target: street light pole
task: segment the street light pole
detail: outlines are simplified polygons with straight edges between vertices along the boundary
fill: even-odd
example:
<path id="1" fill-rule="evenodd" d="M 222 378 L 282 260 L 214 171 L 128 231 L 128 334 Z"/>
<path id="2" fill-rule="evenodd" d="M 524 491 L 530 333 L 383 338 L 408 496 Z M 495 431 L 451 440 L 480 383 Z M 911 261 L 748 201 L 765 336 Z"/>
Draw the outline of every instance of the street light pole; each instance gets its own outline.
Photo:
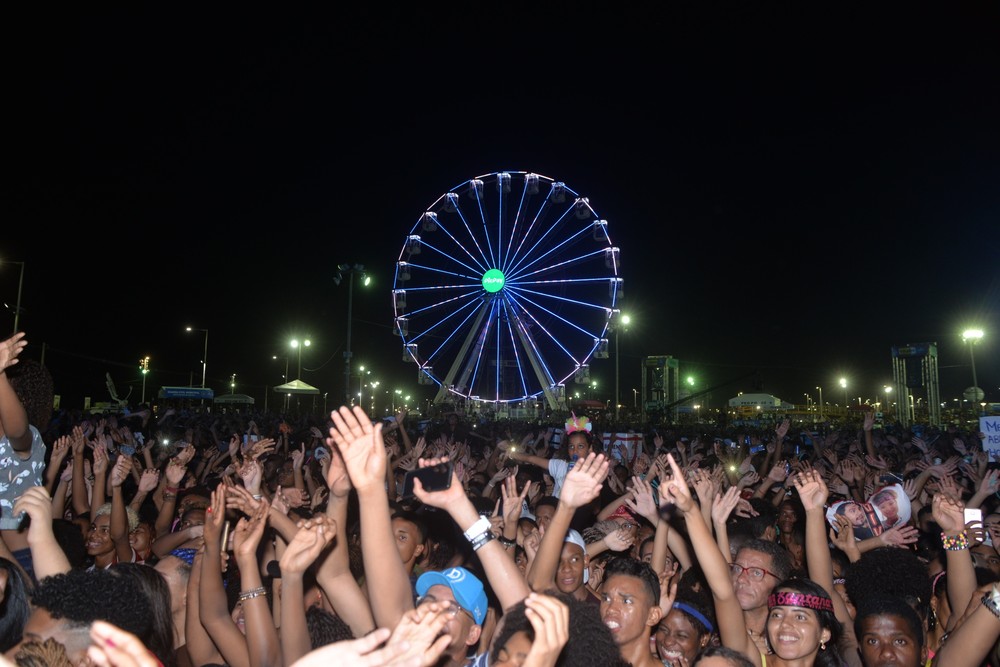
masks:
<path id="1" fill-rule="evenodd" d="M 823 396 L 821 387 L 817 386 L 816 388 L 819 393 L 819 417 L 821 421 L 824 417 L 824 407 Z"/>
<path id="2" fill-rule="evenodd" d="M 207 361 L 208 337 L 209 332 L 208 329 L 203 329 L 193 328 L 189 326 L 185 329 L 189 332 L 194 331 L 200 331 L 204 333 L 204 338 L 203 367 L 201 388 L 206 388 Z"/>
<path id="3" fill-rule="evenodd" d="M 974 346 L 976 342 L 982 338 L 984 334 L 981 329 L 969 329 L 963 332 L 963 338 L 969 345 L 970 357 L 973 382 L 973 401 L 980 401 L 974 356 Z M 983 414 L 985 414 L 985 408 L 983 408 Z"/>
<path id="4" fill-rule="evenodd" d="M 848 403 L 847 382 L 846 378 L 840 378 L 839 382 L 841 387 L 843 388 L 844 394 L 844 406 L 846 410 Z"/>
<path id="5" fill-rule="evenodd" d="M 348 299 L 347 334 L 344 354 L 345 364 L 345 400 L 347 405 L 352 404 L 350 385 L 352 352 L 351 347 L 352 325 L 353 285 L 355 272 L 361 274 L 364 286 L 370 284 L 370 277 L 365 273 L 363 264 L 340 264 L 334 280 L 335 284 L 339 285 L 344 275 L 348 274 Z"/>
<path id="6" fill-rule="evenodd" d="M 627 327 L 630 322 L 630 317 L 622 313 L 619 317 L 619 322 L 615 330 L 615 390 L 614 394 L 615 404 L 615 416 L 616 422 L 619 418 L 620 410 L 619 375 L 620 360 L 619 347 L 619 339 L 621 327 Z"/>
<path id="7" fill-rule="evenodd" d="M 290 343 L 291 348 L 297 349 L 297 380 L 301 380 L 301 352 L 303 347 L 307 347 L 311 345 L 311 340 L 305 339 L 301 342 L 294 338 Z M 286 376 L 287 374 L 287 366 L 286 368 Z"/>
<path id="8" fill-rule="evenodd" d="M 140 369 L 142 376 L 142 394 L 141 403 L 145 404 L 146 381 L 146 377 L 149 371 L 149 366 L 150 358 L 147 354 L 143 359 L 140 360 Z"/>

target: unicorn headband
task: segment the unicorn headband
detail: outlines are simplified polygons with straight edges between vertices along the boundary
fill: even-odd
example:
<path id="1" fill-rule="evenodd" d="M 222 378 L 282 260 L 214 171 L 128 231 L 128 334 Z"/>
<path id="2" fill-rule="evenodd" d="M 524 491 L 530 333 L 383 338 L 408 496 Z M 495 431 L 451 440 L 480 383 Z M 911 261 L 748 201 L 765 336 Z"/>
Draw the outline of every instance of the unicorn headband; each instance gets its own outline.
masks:
<path id="1" fill-rule="evenodd" d="M 589 419 L 585 416 L 578 418 L 575 414 L 575 412 L 571 412 L 571 417 L 567 419 L 565 426 L 565 431 L 566 435 L 579 431 L 592 432 L 592 425 Z"/>

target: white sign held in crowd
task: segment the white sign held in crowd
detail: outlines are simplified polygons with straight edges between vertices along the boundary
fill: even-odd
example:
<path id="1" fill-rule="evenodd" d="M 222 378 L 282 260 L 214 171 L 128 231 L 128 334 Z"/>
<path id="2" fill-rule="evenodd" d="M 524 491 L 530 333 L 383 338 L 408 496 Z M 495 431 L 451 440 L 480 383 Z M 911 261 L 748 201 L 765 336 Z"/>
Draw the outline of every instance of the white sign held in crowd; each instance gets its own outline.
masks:
<path id="1" fill-rule="evenodd" d="M 989 462 L 1000 461 L 1000 416 L 980 417 L 980 432 L 986 436 L 983 442 L 983 450 L 989 454 Z"/>

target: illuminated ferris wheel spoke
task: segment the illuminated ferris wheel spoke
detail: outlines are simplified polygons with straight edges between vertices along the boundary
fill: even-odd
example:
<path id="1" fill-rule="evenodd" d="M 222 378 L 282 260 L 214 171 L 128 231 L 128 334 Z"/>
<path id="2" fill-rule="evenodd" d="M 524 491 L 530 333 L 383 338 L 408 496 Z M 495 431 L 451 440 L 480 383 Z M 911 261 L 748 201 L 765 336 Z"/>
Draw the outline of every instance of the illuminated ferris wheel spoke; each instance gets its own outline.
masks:
<path id="1" fill-rule="evenodd" d="M 507 268 L 506 270 L 511 273 L 515 273 L 523 262 L 533 260 L 535 251 L 540 247 L 547 237 L 561 227 L 563 220 L 569 211 L 567 209 L 560 217 L 547 227 L 541 235 L 523 254 L 519 254 Z"/>
<path id="2" fill-rule="evenodd" d="M 485 265 L 489 265 L 491 255 L 483 251 L 478 238 L 471 228 L 461 206 L 462 205 L 457 205 L 455 211 L 462 223 L 470 239 L 481 257 L 481 263 Z"/>
<path id="3" fill-rule="evenodd" d="M 478 311 L 476 301 L 470 301 L 465 304 L 458 310 L 451 311 L 445 310 L 447 314 L 436 322 L 431 323 L 426 326 L 425 330 L 417 334 L 410 338 L 410 342 L 417 342 L 426 336 L 431 335 L 445 339 L 444 342 L 427 358 L 432 358 L 438 354 L 443 346 L 444 346 L 460 331 L 462 326 Z M 467 315 L 458 322 L 447 335 L 439 331 L 448 321 L 456 318 L 462 314 L 465 310 L 469 311 Z M 432 309 L 436 311 L 442 308 L 439 306 Z M 449 303 L 446 301 L 441 304 Z M 411 317 L 415 314 L 411 313 Z"/>
<path id="4" fill-rule="evenodd" d="M 507 263 L 507 259 L 511 256 L 514 241 L 518 238 L 518 229 L 522 221 L 522 215 L 525 211 L 526 201 L 528 196 L 528 188 L 526 187 L 521 189 L 521 195 L 518 204 L 517 212 L 514 216 L 508 240 L 506 252 L 506 256 L 501 255 L 499 264 L 504 267 Z M 502 234 L 500 238 L 502 241 Z M 520 237 L 523 239 L 523 235 Z"/>
<path id="5" fill-rule="evenodd" d="M 559 349 L 563 351 L 568 359 L 572 360 L 575 364 L 579 365 L 580 363 L 572 352 L 566 348 L 560 340 L 554 336 L 550 330 L 536 318 L 534 314 L 524 308 L 522 304 L 512 299 L 511 303 L 518 307 L 519 313 L 518 320 L 523 323 L 521 314 L 533 322 L 535 326 L 543 332 Z M 532 336 L 532 346 L 537 353 L 541 356 L 539 347 L 534 340 L 534 336 Z M 528 328 L 523 328 L 526 332 Z"/>
<path id="6" fill-rule="evenodd" d="M 552 389 L 556 383 L 549 367 L 544 358 L 543 354 L 530 331 L 521 318 L 515 315 L 516 330 L 524 351 L 529 360 L 542 389 L 547 397 L 551 395 Z"/>
<path id="7" fill-rule="evenodd" d="M 507 283 L 520 284 L 524 284 L 524 279 L 530 277 L 553 272 L 577 264 L 583 263 L 598 256 L 604 257 L 605 252 L 602 250 L 560 260 L 555 263 L 527 272 L 528 267 L 523 267 L 521 272 L 510 276 Z M 572 279 L 578 281 L 584 279 Z"/>
<path id="8" fill-rule="evenodd" d="M 441 307 L 463 299 L 477 298 L 476 292 L 469 292 L 458 296 L 440 300 L 420 308 L 409 311 L 406 314 L 407 317 L 412 317 L 426 312 L 433 311 Z M 418 288 L 411 291 L 415 293 L 426 290 L 434 290 L 437 288 Z M 468 302 L 474 306 L 475 302 Z"/>
<path id="9" fill-rule="evenodd" d="M 530 394 L 521 362 L 518 343 L 511 321 L 515 318 L 511 310 L 511 306 L 505 298 L 503 306 L 506 316 L 506 321 L 508 334 L 511 341 L 511 346 L 517 371 L 519 376 L 521 389 L 524 395 Z"/>
<path id="10" fill-rule="evenodd" d="M 469 388 L 475 386 L 479 375 L 480 366 L 483 358 L 483 353 L 489 333 L 495 319 L 495 303 L 491 303 L 489 309 L 489 314 L 476 339 L 474 349 L 472 353 L 469 357 L 469 361 L 464 369 L 459 383 L 462 388 Z"/>
<path id="11" fill-rule="evenodd" d="M 435 218 L 435 222 L 437 229 L 443 232 L 457 248 L 467 255 L 472 262 L 478 266 L 481 273 L 488 269 L 485 258 L 480 250 L 480 257 L 474 256 L 468 249 L 466 245 L 453 235 L 445 221 L 440 218 Z M 449 254 L 438 250 L 445 256 L 450 258 L 464 266 L 464 263 L 460 262 L 456 258 L 451 258 Z M 465 224 L 465 231 L 469 233 L 471 238 L 471 231 Z"/>
<path id="12" fill-rule="evenodd" d="M 578 325 L 574 322 L 561 315 L 556 313 L 524 295 L 520 295 L 520 299 L 534 306 L 540 310 L 548 314 L 567 325 L 569 327 L 576 330 L 590 338 L 599 338 L 598 333 L 589 331 Z M 518 304 L 520 308 L 524 309 L 524 305 L 512 298 L 511 300 Z M 588 305 L 592 306 L 595 304 L 585 304 L 581 303 L 580 305 Z"/>
<path id="13" fill-rule="evenodd" d="M 523 262 L 518 266 L 507 271 L 512 275 L 512 279 L 518 278 L 524 275 L 532 275 L 540 270 L 548 270 L 551 266 L 544 269 L 536 269 L 530 273 L 525 273 L 542 262 L 543 260 L 568 247 L 570 243 L 578 240 L 587 230 L 582 230 L 541 254 L 530 258 L 525 257 Z M 577 261 L 582 261 L 587 258 L 600 254 L 603 258 L 603 248 L 601 250 L 583 254 L 577 257 L 564 260 L 560 258 L 554 266 L 558 266 Z"/>
<path id="14" fill-rule="evenodd" d="M 481 263 L 472 255 L 468 253 L 471 260 L 477 264 L 477 267 L 470 266 L 447 252 L 421 239 L 422 246 L 434 251 L 444 258 L 453 262 L 463 267 L 472 273 L 481 273 L 488 269 L 488 265 Z M 476 276 L 463 276 L 461 277 L 469 277 L 476 280 Z M 424 268 L 430 268 L 425 265 L 421 265 Z M 417 266 L 412 263 L 411 266 Z"/>
<path id="15" fill-rule="evenodd" d="M 511 287 L 510 291 L 520 296 L 524 299 L 529 299 L 525 295 L 529 294 L 554 300 L 568 303 L 599 311 L 607 311 L 606 306 L 600 304 L 564 297 L 549 293 L 515 287 Z"/>

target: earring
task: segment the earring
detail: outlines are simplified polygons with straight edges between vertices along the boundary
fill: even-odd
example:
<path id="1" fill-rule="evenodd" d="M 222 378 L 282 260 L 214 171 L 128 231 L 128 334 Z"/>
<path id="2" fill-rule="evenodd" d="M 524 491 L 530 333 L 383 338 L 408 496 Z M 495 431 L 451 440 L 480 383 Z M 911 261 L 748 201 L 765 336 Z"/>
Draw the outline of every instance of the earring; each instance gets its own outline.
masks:
<path id="1" fill-rule="evenodd" d="M 821 640 L 819 646 L 821 651 L 825 651 L 826 647 L 825 641 Z"/>

